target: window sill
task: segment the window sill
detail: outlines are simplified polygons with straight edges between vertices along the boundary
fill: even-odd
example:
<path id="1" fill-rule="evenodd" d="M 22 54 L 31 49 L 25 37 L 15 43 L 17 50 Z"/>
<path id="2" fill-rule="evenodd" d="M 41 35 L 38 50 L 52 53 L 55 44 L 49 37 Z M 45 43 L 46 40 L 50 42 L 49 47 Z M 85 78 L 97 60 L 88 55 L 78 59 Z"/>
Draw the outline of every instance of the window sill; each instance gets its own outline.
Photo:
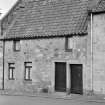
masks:
<path id="1" fill-rule="evenodd" d="M 32 79 L 23 79 L 26 81 L 32 81 Z"/>
<path id="2" fill-rule="evenodd" d="M 13 78 L 9 78 L 9 80 L 16 80 Z"/>
<path id="3" fill-rule="evenodd" d="M 20 52 L 20 50 L 14 50 L 14 52 Z"/>
<path id="4" fill-rule="evenodd" d="M 73 52 L 73 49 L 65 49 L 66 52 Z"/>
<path id="5" fill-rule="evenodd" d="M 32 79 L 24 79 L 23 83 L 26 84 L 32 84 Z"/>

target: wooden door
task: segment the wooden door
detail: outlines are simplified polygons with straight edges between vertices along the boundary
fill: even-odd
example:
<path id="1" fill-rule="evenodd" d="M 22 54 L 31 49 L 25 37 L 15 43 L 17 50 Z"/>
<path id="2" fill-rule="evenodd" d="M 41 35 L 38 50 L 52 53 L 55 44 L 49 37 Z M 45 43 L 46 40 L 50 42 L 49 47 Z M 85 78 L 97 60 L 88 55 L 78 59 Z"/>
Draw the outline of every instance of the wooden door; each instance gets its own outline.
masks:
<path id="1" fill-rule="evenodd" d="M 83 89 L 82 76 L 82 64 L 70 64 L 71 74 L 71 93 L 78 94 L 83 94 Z"/>
<path id="2" fill-rule="evenodd" d="M 66 63 L 64 62 L 56 62 L 55 65 L 55 91 L 64 92 L 66 91 Z"/>

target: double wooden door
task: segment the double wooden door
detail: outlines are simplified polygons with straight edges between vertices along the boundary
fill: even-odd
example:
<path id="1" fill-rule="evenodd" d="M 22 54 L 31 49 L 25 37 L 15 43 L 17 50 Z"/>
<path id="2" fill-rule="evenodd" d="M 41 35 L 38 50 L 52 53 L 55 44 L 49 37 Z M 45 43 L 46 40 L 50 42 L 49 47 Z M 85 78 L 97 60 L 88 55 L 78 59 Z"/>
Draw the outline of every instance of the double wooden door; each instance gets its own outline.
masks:
<path id="1" fill-rule="evenodd" d="M 70 81 L 71 86 L 70 84 L 71 87 L 70 90 L 71 93 L 76 94 L 83 94 L 83 84 L 82 80 L 83 82 L 82 77 L 82 64 L 70 64 L 70 78 L 71 76 Z M 66 92 L 66 63 L 64 62 L 56 62 L 55 65 L 55 91 L 62 92 Z"/>

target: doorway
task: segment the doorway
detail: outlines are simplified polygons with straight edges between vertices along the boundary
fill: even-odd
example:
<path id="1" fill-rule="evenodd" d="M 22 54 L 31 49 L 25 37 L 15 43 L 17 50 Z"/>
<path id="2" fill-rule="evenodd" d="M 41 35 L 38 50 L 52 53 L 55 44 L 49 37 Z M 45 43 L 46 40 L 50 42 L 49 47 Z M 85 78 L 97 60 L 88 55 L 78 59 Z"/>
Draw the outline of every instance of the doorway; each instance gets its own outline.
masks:
<path id="1" fill-rule="evenodd" d="M 64 62 L 55 62 L 55 91 L 60 92 L 65 92 L 66 90 L 66 63 Z"/>
<path id="2" fill-rule="evenodd" d="M 71 90 L 70 88 L 71 93 L 76 94 L 83 94 L 83 86 L 82 73 L 82 64 L 70 64 L 70 68 L 71 72 L 70 70 L 71 80 Z"/>

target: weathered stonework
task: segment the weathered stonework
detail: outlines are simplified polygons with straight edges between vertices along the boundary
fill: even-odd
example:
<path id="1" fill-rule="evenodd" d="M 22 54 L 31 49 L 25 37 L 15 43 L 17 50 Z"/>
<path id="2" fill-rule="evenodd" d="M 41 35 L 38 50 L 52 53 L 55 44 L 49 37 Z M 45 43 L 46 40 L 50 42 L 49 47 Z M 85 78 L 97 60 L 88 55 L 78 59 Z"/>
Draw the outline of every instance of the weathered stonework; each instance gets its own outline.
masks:
<path id="1" fill-rule="evenodd" d="M 83 64 L 83 85 L 85 91 L 86 87 L 86 83 L 85 79 L 86 73 L 86 68 L 87 50 L 87 36 L 80 36 L 82 37 L 76 37 L 75 40 L 77 40 L 76 47 L 73 51 L 74 52 L 69 52 L 65 51 L 65 38 L 60 38 L 42 39 L 36 39 L 20 40 L 21 48 L 22 49 L 18 52 L 14 52 L 13 49 L 13 41 L 6 41 L 5 44 L 5 74 L 4 79 L 5 77 L 4 83 L 5 89 L 21 91 L 40 91 L 40 89 L 44 89 L 48 88 L 49 90 L 49 91 L 53 92 L 55 87 L 54 88 L 55 82 L 54 84 L 55 74 L 55 68 L 54 66 L 55 62 L 65 62 L 67 63 L 68 73 L 70 69 L 69 66 L 69 64 Z M 31 77 L 32 81 L 25 81 L 24 78 L 24 62 L 28 62 L 26 61 L 31 61 L 32 63 Z M 8 63 L 15 63 L 15 72 L 14 74 L 15 80 L 8 80 Z M 70 79 L 69 75 L 71 74 L 66 74 L 68 75 L 67 78 L 68 78 L 67 83 L 67 88 L 71 89 L 70 88 Z M 79 38 L 79 40 L 77 39 Z"/>
<path id="2" fill-rule="evenodd" d="M 69 92 L 71 87 L 70 81 L 70 64 L 82 64 L 83 66 L 82 73 L 83 71 L 82 79 L 83 77 L 83 92 L 87 94 L 97 93 L 100 94 L 105 94 L 105 65 L 105 49 L 104 51 L 105 43 L 105 16 L 104 12 L 99 14 L 95 14 L 93 15 L 93 19 L 92 21 L 90 15 L 87 17 L 89 17 L 87 21 L 88 25 L 87 30 L 88 34 L 83 36 L 77 36 L 73 37 L 76 43 L 76 45 L 73 50 L 72 52 L 68 51 L 65 51 L 65 36 L 61 37 L 57 36 L 58 37 L 50 37 L 49 34 L 54 35 L 49 32 L 48 34 L 48 38 L 33 38 L 26 39 L 23 37 L 21 38 L 24 38 L 20 40 L 21 50 L 18 52 L 13 51 L 13 40 L 6 40 L 4 46 L 2 40 L 0 43 L 0 89 L 2 89 L 3 87 L 3 47 L 5 48 L 4 55 L 4 84 L 4 89 L 10 91 L 17 92 L 17 94 L 23 92 L 30 92 L 34 93 L 43 91 L 44 92 L 54 92 L 55 90 L 55 62 L 66 62 L 67 73 L 66 82 L 67 92 Z M 1 25 L 0 33 L 5 35 L 5 33 L 9 31 L 8 27 L 10 26 L 11 27 L 19 13 L 21 13 L 21 15 L 26 8 L 26 10 L 31 9 L 33 5 L 32 1 L 34 0 L 29 0 L 30 4 L 29 6 L 27 0 L 21 0 L 25 2 L 21 3 L 21 2 L 15 6 L 14 7 L 4 19 L 2 20 Z M 32 62 L 31 77 L 32 81 L 28 81 L 24 80 L 24 62 L 28 62 L 28 61 Z M 14 74 L 15 80 L 9 80 L 8 77 L 8 63 L 15 63 L 15 70 Z M 53 26 L 52 30 L 54 30 L 58 26 L 55 18 L 55 23 L 50 25 Z M 41 26 L 37 29 L 46 33 L 46 31 L 43 31 L 43 27 L 40 25 Z M 23 22 L 19 20 L 23 27 L 25 22 L 21 23 Z M 31 28 L 27 29 L 26 27 L 27 33 L 31 30 Z M 43 5 L 44 5 L 48 2 L 44 2 L 43 0 Z M 48 17 L 49 18 L 45 17 L 47 21 L 49 19 L 51 18 Z M 23 32 L 24 30 L 24 26 L 21 31 Z M 60 21 L 61 25 L 62 26 L 63 25 L 62 21 L 61 23 Z M 43 14 L 41 18 L 44 18 Z M 64 17 L 62 15 L 63 19 L 66 15 L 65 14 Z M 23 19 L 25 19 L 25 16 L 23 16 Z M 30 27 L 31 25 L 32 24 L 27 25 Z M 16 34 L 20 36 L 22 34 Z M 66 26 L 61 29 L 66 28 Z M 28 18 L 25 20 L 28 21 Z M 37 23 L 38 25 L 39 27 L 39 23 Z M 38 19 L 41 21 L 43 20 Z M 49 27 L 48 25 L 45 26 Z M 56 26 L 55 28 L 53 27 Z"/>

